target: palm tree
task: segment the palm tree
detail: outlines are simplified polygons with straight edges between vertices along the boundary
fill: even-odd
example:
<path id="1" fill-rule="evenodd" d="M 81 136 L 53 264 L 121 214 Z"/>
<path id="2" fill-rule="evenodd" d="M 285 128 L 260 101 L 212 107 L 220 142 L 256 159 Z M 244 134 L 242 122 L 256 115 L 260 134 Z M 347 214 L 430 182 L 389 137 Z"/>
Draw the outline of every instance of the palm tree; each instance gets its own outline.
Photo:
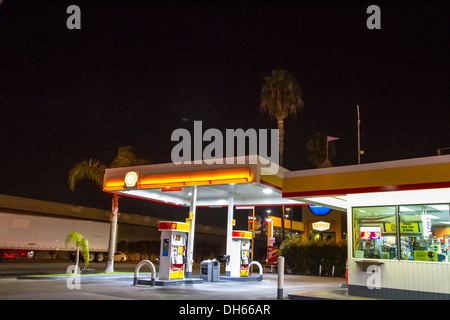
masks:
<path id="1" fill-rule="evenodd" d="M 97 160 L 89 159 L 74 165 L 74 166 L 70 171 L 68 181 L 70 189 L 74 191 L 77 183 L 81 180 L 86 179 L 90 180 L 101 189 L 103 185 L 103 177 L 107 166 Z M 116 194 L 113 194 L 112 199 L 112 210 L 110 220 L 111 221 L 107 263 L 105 271 L 107 273 L 114 272 L 114 254 L 117 235 L 117 224 L 119 208 L 118 204 L 120 196 Z M 131 147 L 126 146 L 124 147 L 120 147 L 117 154 L 110 167 L 113 168 L 150 164 L 149 160 L 137 158 L 131 150 Z"/>
<path id="2" fill-rule="evenodd" d="M 302 89 L 293 75 L 285 70 L 281 69 L 272 70 L 272 75 L 264 77 L 265 82 L 262 87 L 261 96 L 261 105 L 260 107 L 262 112 L 267 112 L 269 115 L 277 120 L 279 132 L 279 154 L 280 156 L 279 163 L 281 167 L 283 164 L 284 142 L 284 121 L 288 116 L 292 114 L 296 115 L 298 109 L 302 108 L 304 104 L 302 97 Z"/>
<path id="3" fill-rule="evenodd" d="M 292 114 L 296 115 L 298 109 L 302 108 L 304 103 L 302 97 L 302 90 L 295 77 L 290 73 L 283 69 L 277 69 L 272 71 L 272 75 L 264 77 L 265 82 L 262 87 L 261 94 L 261 111 L 266 112 L 273 118 L 277 119 L 279 134 L 279 165 L 283 167 L 284 143 L 284 121 L 288 116 Z M 281 241 L 284 241 L 284 206 L 283 211 L 281 225 Z"/>
<path id="4" fill-rule="evenodd" d="M 74 242 L 77 248 L 76 256 L 75 273 L 78 271 L 79 258 L 80 251 L 84 259 L 85 265 L 88 266 L 89 262 L 89 243 L 87 239 L 86 239 L 80 234 L 76 232 L 71 232 L 66 236 L 65 243 L 66 249 L 67 249 L 70 243 Z"/>

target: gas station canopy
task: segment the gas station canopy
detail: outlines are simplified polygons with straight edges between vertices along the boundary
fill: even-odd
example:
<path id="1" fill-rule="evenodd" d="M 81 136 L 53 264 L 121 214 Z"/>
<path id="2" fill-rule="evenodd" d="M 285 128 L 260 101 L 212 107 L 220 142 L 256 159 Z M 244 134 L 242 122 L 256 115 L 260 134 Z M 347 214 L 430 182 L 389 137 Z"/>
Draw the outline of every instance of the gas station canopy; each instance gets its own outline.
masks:
<path id="1" fill-rule="evenodd" d="M 263 205 L 296 205 L 304 203 L 292 199 L 282 198 L 282 186 L 283 174 L 289 170 L 279 167 L 277 173 L 273 174 L 269 166 L 262 163 L 271 163 L 266 159 L 258 156 L 251 159 L 258 159 L 252 163 L 249 157 L 223 158 L 219 163 L 208 164 L 203 161 L 197 164 L 177 164 L 171 163 L 106 169 L 104 179 L 103 190 L 107 192 L 180 206 L 189 206 L 191 198 L 191 187 L 197 186 L 197 207 L 214 207 L 227 206 L 231 185 L 233 190 L 234 206 Z"/>
<path id="2" fill-rule="evenodd" d="M 416 196 L 425 192 L 436 193 L 432 190 L 448 190 L 450 186 L 450 155 L 438 156 L 355 165 L 286 172 L 283 181 L 283 197 L 331 208 L 342 211 L 347 211 L 349 198 L 353 195 L 368 195 L 373 198 L 376 193 L 380 198 L 397 197 L 401 194 L 409 194 L 413 203 Z"/>

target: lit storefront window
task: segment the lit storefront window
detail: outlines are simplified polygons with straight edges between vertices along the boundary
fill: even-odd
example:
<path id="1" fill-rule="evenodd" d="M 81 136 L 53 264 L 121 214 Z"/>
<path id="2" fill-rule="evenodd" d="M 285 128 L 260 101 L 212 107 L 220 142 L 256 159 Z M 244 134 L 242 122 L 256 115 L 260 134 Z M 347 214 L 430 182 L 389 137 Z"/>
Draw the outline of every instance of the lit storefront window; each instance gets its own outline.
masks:
<path id="1" fill-rule="evenodd" d="M 397 247 L 396 216 L 396 210 L 395 206 L 385 206 L 381 207 L 373 207 L 353 208 L 353 231 L 354 237 L 353 246 L 353 258 L 384 259 L 397 259 Z"/>
<path id="2" fill-rule="evenodd" d="M 448 262 L 450 231 L 450 219 L 449 204 L 425 204 L 421 205 L 382 206 L 374 207 L 363 207 L 353 208 L 353 258 L 381 259 L 395 259 L 417 261 Z"/>
<path id="3" fill-rule="evenodd" d="M 450 232 L 450 225 L 449 204 L 442 204 L 432 205 L 399 206 L 400 222 L 400 233 L 401 255 L 401 260 L 448 262 L 448 251 Z"/>

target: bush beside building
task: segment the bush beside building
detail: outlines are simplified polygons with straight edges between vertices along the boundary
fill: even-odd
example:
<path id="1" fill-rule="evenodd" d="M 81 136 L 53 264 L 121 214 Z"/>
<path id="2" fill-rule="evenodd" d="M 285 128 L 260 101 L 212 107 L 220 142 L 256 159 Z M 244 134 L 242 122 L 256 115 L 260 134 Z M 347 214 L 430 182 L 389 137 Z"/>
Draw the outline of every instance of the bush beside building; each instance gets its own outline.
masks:
<path id="1" fill-rule="evenodd" d="M 324 240 L 310 241 L 303 241 L 297 238 L 289 238 L 281 244 L 278 254 L 285 257 L 286 269 L 290 272 L 295 274 L 312 275 L 319 275 L 319 266 L 321 266 L 321 276 L 332 276 L 333 265 L 335 267 L 334 276 L 341 277 L 345 277 L 345 273 L 347 253 L 347 245 L 346 241 L 337 242 Z"/>

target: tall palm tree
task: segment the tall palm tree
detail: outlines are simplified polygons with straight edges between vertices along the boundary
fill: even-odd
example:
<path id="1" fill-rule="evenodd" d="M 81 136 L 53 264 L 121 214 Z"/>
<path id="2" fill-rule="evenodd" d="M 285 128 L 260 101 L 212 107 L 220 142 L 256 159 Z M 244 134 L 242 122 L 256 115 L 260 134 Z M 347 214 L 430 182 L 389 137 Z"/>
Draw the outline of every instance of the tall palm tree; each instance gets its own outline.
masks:
<path id="1" fill-rule="evenodd" d="M 76 232 L 70 232 L 66 237 L 65 241 L 65 245 L 67 249 L 69 245 L 72 242 L 74 242 L 77 249 L 76 256 L 75 273 L 77 273 L 78 269 L 79 259 L 79 255 L 80 251 L 83 256 L 86 267 L 89 263 L 89 243 L 87 239 L 86 239 L 80 234 Z"/>
<path id="2" fill-rule="evenodd" d="M 262 112 L 267 112 L 269 115 L 277 120 L 279 132 L 279 163 L 281 167 L 283 164 L 284 142 L 284 121 L 288 116 L 292 114 L 296 115 L 298 109 L 302 108 L 304 104 L 302 97 L 302 90 L 295 77 L 287 71 L 283 69 L 277 69 L 272 71 L 272 75 L 264 77 L 264 83 L 261 92 L 261 105 L 260 107 Z"/>
<path id="3" fill-rule="evenodd" d="M 81 180 L 86 179 L 90 180 L 101 189 L 103 185 L 103 177 L 107 166 L 97 160 L 89 159 L 76 164 L 74 166 L 70 171 L 68 181 L 70 190 L 74 191 L 77 183 Z M 113 194 L 112 199 L 112 210 L 110 220 L 110 232 L 107 262 L 105 273 L 114 272 L 114 254 L 117 235 L 117 224 L 119 208 L 119 200 L 120 196 L 116 194 Z M 110 167 L 113 168 L 150 164 L 150 161 L 145 159 L 137 158 L 131 150 L 131 147 L 127 146 L 124 147 L 120 147 L 117 154 Z"/>
<path id="4" fill-rule="evenodd" d="M 260 107 L 262 112 L 266 112 L 273 118 L 277 119 L 279 134 L 279 165 L 283 167 L 284 143 L 284 121 L 288 116 L 292 114 L 296 115 L 298 109 L 302 108 L 304 103 L 302 97 L 302 90 L 295 77 L 287 71 L 283 69 L 274 69 L 270 76 L 264 77 L 264 83 L 261 92 L 261 103 Z M 281 241 L 284 241 L 284 206 L 283 211 L 281 225 Z"/>

